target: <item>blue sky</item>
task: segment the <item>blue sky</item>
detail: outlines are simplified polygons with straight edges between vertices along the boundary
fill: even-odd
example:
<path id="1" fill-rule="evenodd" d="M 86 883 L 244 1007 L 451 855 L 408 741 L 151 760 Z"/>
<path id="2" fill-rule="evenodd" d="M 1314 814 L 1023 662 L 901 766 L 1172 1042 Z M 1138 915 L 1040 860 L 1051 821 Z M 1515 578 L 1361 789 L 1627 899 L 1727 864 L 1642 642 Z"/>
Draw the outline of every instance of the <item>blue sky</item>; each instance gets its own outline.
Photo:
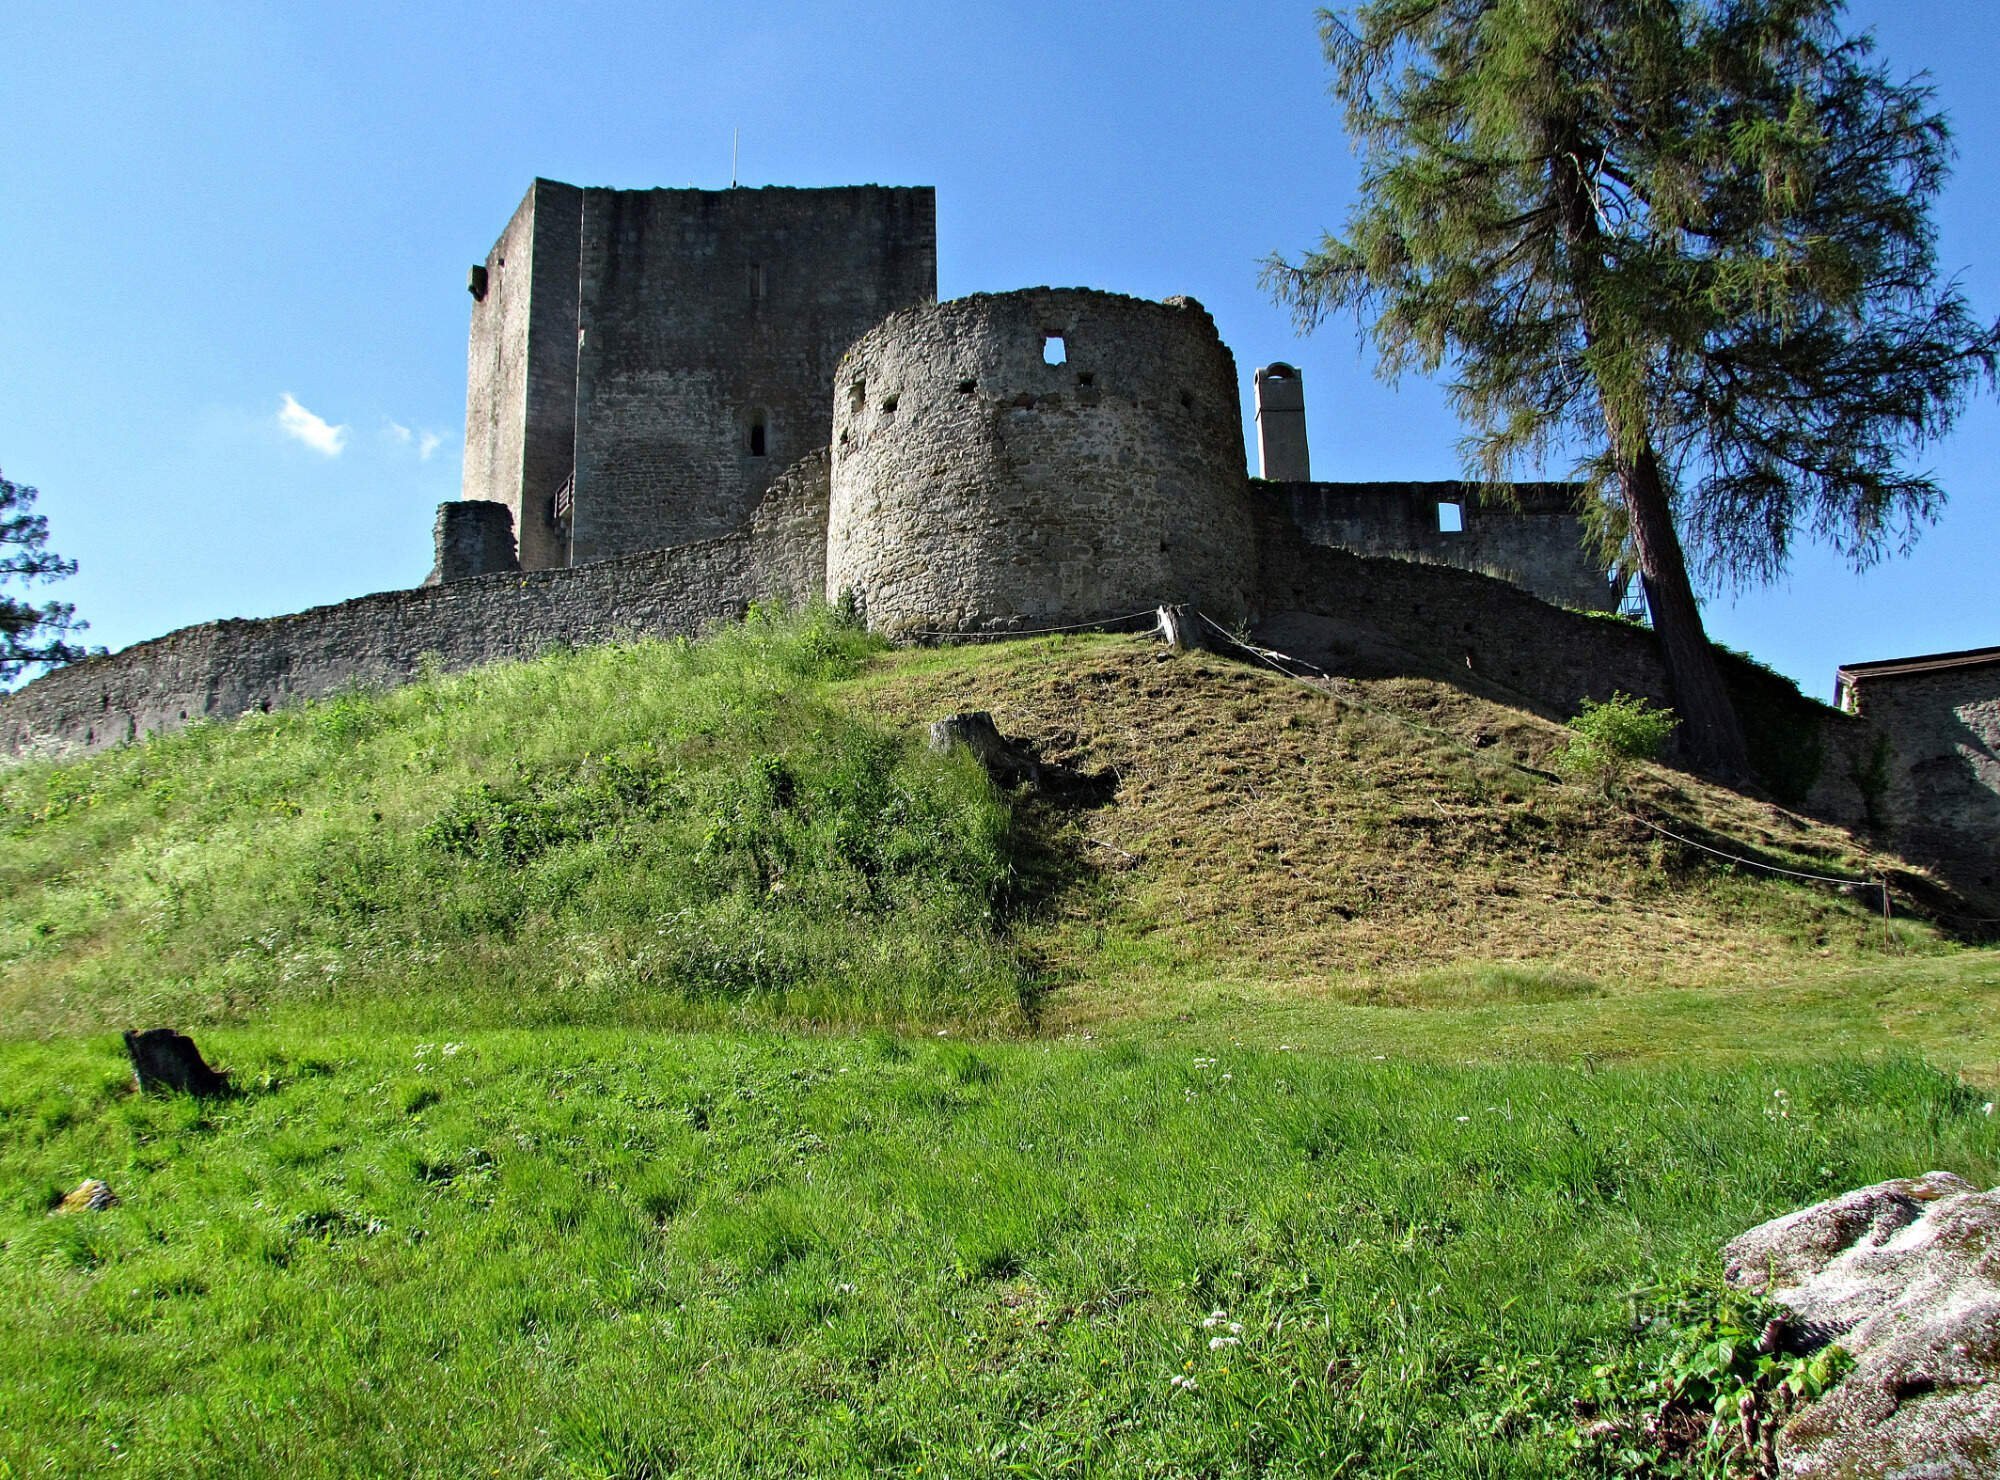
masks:
<path id="1" fill-rule="evenodd" d="M 1315 475 L 1329 479 L 1452 477 L 1458 431 L 1432 385 L 1383 386 L 1346 322 L 1301 342 L 1255 284 L 1260 258 L 1300 250 L 1343 219 L 1357 173 L 1327 91 L 1310 5 L 1289 3 L 838 4 L 572 3 L 557 5 L 49 5 L 23 0 L 0 11 L 0 76 L 8 121 L 0 155 L 0 470 L 40 488 L 55 547 L 83 565 L 59 590 L 114 648 L 207 618 L 267 615 L 417 581 L 428 569 L 434 507 L 458 492 L 470 263 L 481 260 L 533 175 L 620 187 L 727 185 L 737 129 L 744 184 L 928 183 L 938 188 L 942 295 L 1053 283 L 1203 300 L 1243 371 L 1282 358 L 1305 370 Z M 1991 469 L 2000 459 L 2000 408 L 1985 399 L 1928 456 L 1953 502 L 1913 555 L 1857 577 L 1822 552 L 1802 550 L 1786 583 L 1707 606 L 1713 636 L 1757 655 L 1826 698 L 1837 662 L 2000 642 L 1993 564 L 2000 533 Z M 1988 80 L 2000 43 L 2000 7 L 1987 0 L 1864 0 L 1849 11 L 1900 72 L 1927 71 L 1954 123 L 1962 158 L 1939 211 L 1942 261 L 1987 316 L 2000 315 L 2000 108 Z"/>

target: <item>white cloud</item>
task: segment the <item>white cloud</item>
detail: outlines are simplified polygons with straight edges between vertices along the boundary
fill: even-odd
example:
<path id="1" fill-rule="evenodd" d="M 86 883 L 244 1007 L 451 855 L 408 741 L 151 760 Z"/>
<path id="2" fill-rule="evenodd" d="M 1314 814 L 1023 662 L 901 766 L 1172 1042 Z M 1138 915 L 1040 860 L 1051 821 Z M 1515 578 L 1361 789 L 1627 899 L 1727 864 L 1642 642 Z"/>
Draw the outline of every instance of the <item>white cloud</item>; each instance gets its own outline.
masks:
<path id="1" fill-rule="evenodd" d="M 428 430 L 419 430 L 385 417 L 383 435 L 397 447 L 414 448 L 420 461 L 428 462 L 443 444 L 445 439 L 441 434 Z"/>
<path id="2" fill-rule="evenodd" d="M 277 418 L 280 429 L 287 435 L 327 457 L 337 457 L 344 448 L 348 431 L 346 425 L 333 425 L 301 405 L 288 391 L 283 396 Z"/>

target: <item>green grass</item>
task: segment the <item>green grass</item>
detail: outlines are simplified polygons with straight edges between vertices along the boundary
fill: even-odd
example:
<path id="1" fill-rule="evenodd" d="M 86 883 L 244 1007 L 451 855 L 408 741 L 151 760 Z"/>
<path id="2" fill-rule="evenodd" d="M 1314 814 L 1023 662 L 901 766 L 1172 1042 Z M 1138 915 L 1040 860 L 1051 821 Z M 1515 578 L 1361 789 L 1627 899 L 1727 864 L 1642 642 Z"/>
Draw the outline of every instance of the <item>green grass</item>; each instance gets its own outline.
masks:
<path id="1" fill-rule="evenodd" d="M 1547 774 L 1561 729 L 1428 683 L 1346 683 L 1334 699 L 1220 660 L 1099 637 L 893 654 L 815 611 L 683 644 L 615 645 L 209 727 L 88 760 L 0 771 L 0 1478 L 109 1469 L 156 1475 L 1594 1475 L 1619 1471 L 1576 1445 L 1577 1402 L 1600 1370 L 1654 1371 L 1724 1238 L 1857 1183 L 1938 1168 L 1996 1181 L 2000 1123 L 1982 1109 L 2000 1075 L 2000 953 L 1662 842 L 1631 811 L 1788 865 L 1861 877 L 1892 865 L 1841 832 L 1643 765 L 1617 801 Z M 113 1029 L 161 1022 L 192 1030 L 241 1091 L 212 1104 L 134 1096 Z M 924 752 L 921 721 L 984 707 L 1057 769 L 1049 793 L 1007 798 L 963 760 Z M 50 1214 L 88 1176 L 123 1199 L 105 1213 Z"/>
<path id="2" fill-rule="evenodd" d="M 931 757 L 913 735 L 863 721 L 828 701 L 827 686 L 865 662 L 871 642 L 819 612 L 792 621 L 761 617 L 707 641 L 598 648 L 183 733 L 68 766 L 28 766 L 0 776 L 0 1013 L 19 1030 L 77 1030 L 139 1017 L 181 1022 L 239 1021 L 283 1005 L 336 1025 L 373 1011 L 396 1023 L 538 1022 L 908 1024 L 949 1021 L 1002 1029 L 1018 1023 L 1029 978 L 995 922 L 1010 884 L 1009 811 L 968 757 Z"/>
<path id="3" fill-rule="evenodd" d="M 298 1042 L 292 1034 L 241 1028 L 209 1035 L 246 1093 L 216 1106 L 129 1097 L 112 1041 L 13 1045 L 0 1098 L 1 1451 L 21 1475 L 108 1465 L 132 1474 L 1317 1474 L 1532 1475 L 1579 1473 L 1569 1399 L 1591 1366 L 1643 1352 L 1631 1295 L 1708 1264 L 1718 1241 L 1759 1219 L 1849 1186 L 1937 1164 L 1995 1181 L 2000 1132 L 1972 1092 L 1911 1061 L 1598 1070 L 1538 1065 L 1475 1069 L 1208 1045 L 1016 1044 L 515 1030 L 448 1043 L 376 1036 Z M 107 1179 L 125 1202 L 102 1215 L 49 1217 L 50 1201 L 87 1174 Z"/>

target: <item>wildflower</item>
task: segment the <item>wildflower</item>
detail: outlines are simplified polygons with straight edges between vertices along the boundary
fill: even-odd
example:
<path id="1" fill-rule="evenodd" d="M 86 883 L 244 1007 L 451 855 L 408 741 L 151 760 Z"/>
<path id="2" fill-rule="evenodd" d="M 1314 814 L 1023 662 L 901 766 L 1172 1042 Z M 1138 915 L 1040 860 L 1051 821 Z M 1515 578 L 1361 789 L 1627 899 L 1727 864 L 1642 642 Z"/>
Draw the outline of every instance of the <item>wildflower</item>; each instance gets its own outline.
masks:
<path id="1" fill-rule="evenodd" d="M 1232 1347 L 1241 1345 L 1241 1337 L 1231 1335 L 1229 1336 L 1218 1336 L 1211 1338 L 1208 1344 L 1210 1351 L 1217 1351 Z"/>
<path id="2" fill-rule="evenodd" d="M 851 1295 L 855 1293 L 856 1287 L 850 1283 L 841 1283 L 836 1286 L 836 1293 L 842 1295 Z"/>
<path id="3" fill-rule="evenodd" d="M 1196 1056 L 1193 1060 L 1193 1067 L 1197 1069 L 1209 1069 L 1215 1067 L 1218 1062 L 1217 1058 Z"/>
<path id="4" fill-rule="evenodd" d="M 1228 1316 L 1226 1311 L 1218 1308 L 1210 1313 L 1201 1323 L 1203 1329 L 1212 1330 L 1228 1323 Z"/>
<path id="5" fill-rule="evenodd" d="M 1471 1117 L 1467 1115 L 1460 1115 L 1455 1118 L 1458 1123 L 1467 1123 L 1470 1121 Z"/>
<path id="6" fill-rule="evenodd" d="M 1175 1374 L 1171 1379 L 1170 1384 L 1172 1388 L 1188 1391 L 1198 1391 L 1198 1383 L 1194 1377 L 1183 1374 Z"/>
<path id="7" fill-rule="evenodd" d="M 448 1042 L 443 1045 L 441 1051 L 444 1057 L 453 1057 L 465 1048 L 465 1044 L 461 1042 Z"/>

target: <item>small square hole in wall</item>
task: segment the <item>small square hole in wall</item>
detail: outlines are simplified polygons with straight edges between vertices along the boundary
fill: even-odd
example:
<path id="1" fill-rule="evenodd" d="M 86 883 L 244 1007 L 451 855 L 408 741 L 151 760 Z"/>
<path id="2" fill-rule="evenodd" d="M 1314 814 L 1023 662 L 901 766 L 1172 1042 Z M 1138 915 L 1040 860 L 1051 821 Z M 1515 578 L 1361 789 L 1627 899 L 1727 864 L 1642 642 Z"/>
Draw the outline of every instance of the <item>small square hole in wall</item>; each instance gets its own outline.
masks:
<path id="1" fill-rule="evenodd" d="M 1442 501 L 1437 506 L 1437 526 L 1439 531 L 1445 533 L 1463 533 L 1463 508 L 1459 503 Z"/>
<path id="2" fill-rule="evenodd" d="M 1090 388 L 1095 386 L 1095 377 L 1093 372 L 1080 372 L 1077 376 L 1077 383 L 1080 388 Z"/>
<path id="3" fill-rule="evenodd" d="M 1060 333 L 1049 332 L 1043 335 L 1043 358 L 1046 365 L 1059 366 L 1066 363 L 1066 346 L 1064 338 Z"/>
<path id="4" fill-rule="evenodd" d="M 896 395 L 892 394 L 885 397 L 880 405 L 883 415 L 890 415 L 896 413 L 900 398 Z"/>
<path id="5" fill-rule="evenodd" d="M 968 377 L 958 381 L 957 389 L 960 394 L 973 394 L 976 389 L 976 379 Z"/>

